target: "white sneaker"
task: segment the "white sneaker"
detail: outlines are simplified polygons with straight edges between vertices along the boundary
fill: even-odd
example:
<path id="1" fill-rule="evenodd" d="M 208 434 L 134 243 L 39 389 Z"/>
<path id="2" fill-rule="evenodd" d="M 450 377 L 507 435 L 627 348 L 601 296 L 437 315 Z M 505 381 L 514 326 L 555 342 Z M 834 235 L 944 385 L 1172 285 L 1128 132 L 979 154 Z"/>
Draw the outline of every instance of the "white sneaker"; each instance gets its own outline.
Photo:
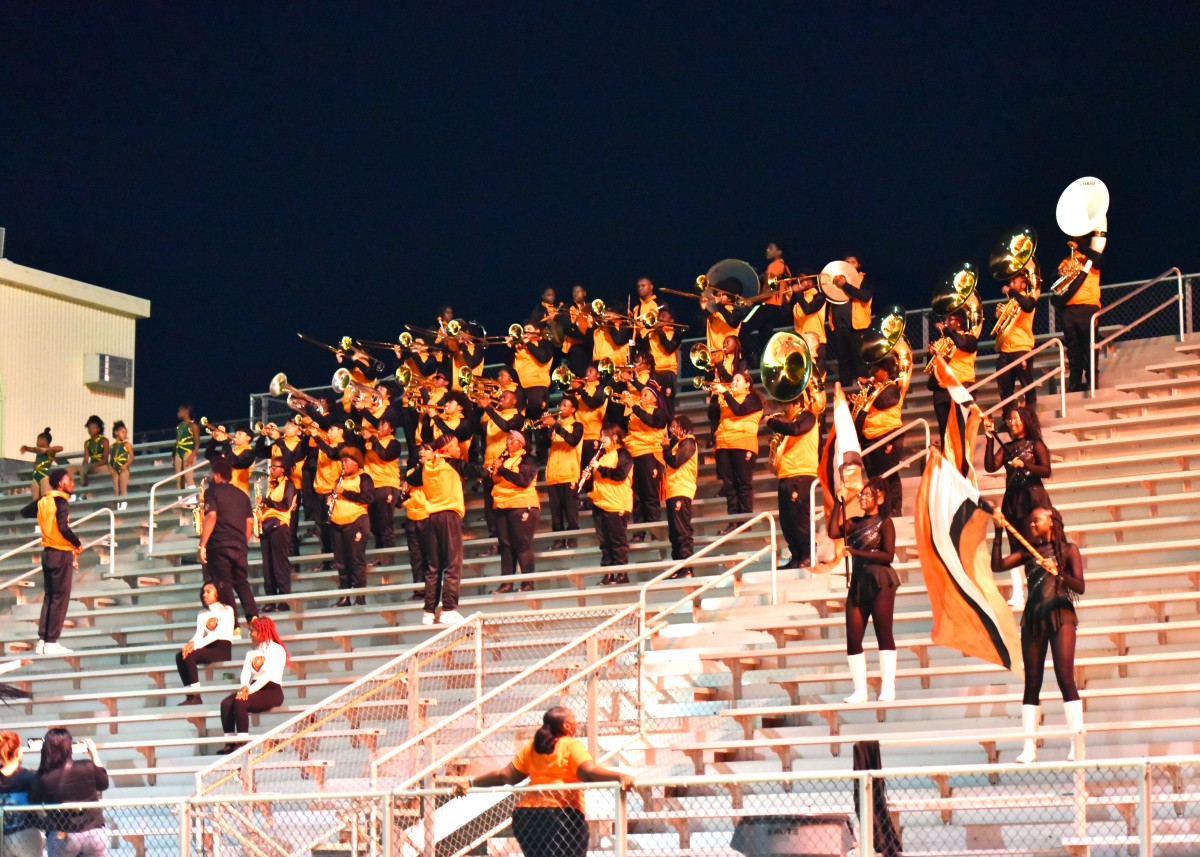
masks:
<path id="1" fill-rule="evenodd" d="M 36 643 L 34 650 L 34 654 L 44 654 L 45 650 L 45 642 L 40 639 Z"/>
<path id="2" fill-rule="evenodd" d="M 117 504 L 117 511 L 125 511 L 128 505 L 126 501 L 122 501 Z"/>
<path id="3" fill-rule="evenodd" d="M 424 612 L 422 616 L 421 624 L 425 626 L 432 626 L 435 622 L 435 614 L 431 612 Z"/>
<path id="4" fill-rule="evenodd" d="M 442 611 L 439 622 L 446 625 L 457 624 L 464 622 L 466 618 L 456 610 L 449 611 Z"/>
<path id="5" fill-rule="evenodd" d="M 42 653 L 48 655 L 61 655 L 70 654 L 72 650 L 56 642 L 49 642 L 44 645 Z"/>

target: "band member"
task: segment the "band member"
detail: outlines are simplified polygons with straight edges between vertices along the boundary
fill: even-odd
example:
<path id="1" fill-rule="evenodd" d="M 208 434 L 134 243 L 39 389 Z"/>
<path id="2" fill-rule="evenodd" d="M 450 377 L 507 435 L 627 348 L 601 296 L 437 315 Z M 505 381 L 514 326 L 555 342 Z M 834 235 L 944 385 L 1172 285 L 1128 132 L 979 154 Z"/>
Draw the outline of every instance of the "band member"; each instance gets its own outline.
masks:
<path id="1" fill-rule="evenodd" d="M 653 379 L 659 386 L 665 400 L 665 406 L 669 414 L 673 415 L 675 411 L 679 365 L 678 351 L 682 343 L 681 326 L 675 326 L 673 311 L 665 304 L 658 309 L 658 324 L 651 328 L 646 339 L 654 371 Z"/>
<path id="2" fill-rule="evenodd" d="M 707 292 L 700 298 L 700 307 L 706 314 L 706 334 L 707 344 L 710 350 L 721 349 L 729 338 L 738 338 L 746 312 L 745 308 L 735 306 L 733 295 L 720 289 L 711 289 L 712 298 Z"/>
<path id="3" fill-rule="evenodd" d="M 633 328 L 628 318 L 617 313 L 606 312 L 603 317 L 596 319 L 596 326 L 594 330 L 592 360 L 597 363 L 606 358 L 611 359 L 616 366 L 628 365 Z"/>
<path id="4" fill-rule="evenodd" d="M 457 338 L 444 334 L 444 345 L 451 359 L 451 388 L 455 391 L 461 391 L 460 374 L 464 369 L 469 370 L 474 376 L 483 372 L 485 347 L 476 340 L 482 334 L 482 330 L 475 322 L 466 322 Z"/>
<path id="5" fill-rule="evenodd" d="M 249 714 L 269 711 L 281 705 L 284 699 L 282 686 L 283 674 L 290 660 L 287 650 L 280 639 L 274 623 L 269 617 L 256 617 L 250 623 L 251 638 L 253 647 L 246 653 L 238 692 L 226 696 L 221 705 L 221 717 L 224 734 L 230 740 L 217 754 L 232 753 L 249 738 Z"/>
<path id="6" fill-rule="evenodd" d="M 581 446 L 584 435 L 584 424 L 576 417 L 577 399 L 570 393 L 566 393 L 560 401 L 557 418 L 548 414 L 543 421 L 549 423 L 550 447 L 546 468 L 546 481 L 553 532 L 573 531 L 579 528 L 576 488 L 581 470 Z M 575 538 L 555 539 L 550 550 L 576 548 Z"/>
<path id="7" fill-rule="evenodd" d="M 513 367 L 525 392 L 525 409 L 527 418 L 534 423 L 538 423 L 545 412 L 550 388 L 550 372 L 554 358 L 554 347 L 543 334 L 540 328 L 530 322 L 524 325 L 524 337 L 520 340 L 511 341 Z M 548 440 L 543 431 L 535 431 L 536 447 L 540 459 L 544 461 L 548 448 Z"/>
<path id="8" fill-rule="evenodd" d="M 132 445 L 128 439 L 128 430 L 124 421 L 117 420 L 113 427 L 114 437 L 109 449 L 108 464 L 113 483 L 114 495 L 120 499 L 117 506 L 118 510 L 124 510 L 127 505 L 123 498 L 128 494 L 128 486 L 131 466 L 135 456 Z"/>
<path id="9" fill-rule="evenodd" d="M 582 376 L 578 376 L 572 386 L 572 392 L 578 400 L 578 418 L 583 426 L 583 438 L 580 449 L 582 462 L 591 461 L 599 447 L 599 440 L 608 398 L 604 394 L 600 376 L 595 364 L 589 364 Z"/>
<path id="10" fill-rule="evenodd" d="M 890 355 L 870 367 L 871 377 L 860 379 L 861 383 L 882 387 L 882 391 L 860 412 L 856 423 L 862 447 L 867 449 L 903 425 L 902 411 L 904 394 L 895 379 L 897 362 Z M 885 511 L 890 517 L 898 517 L 902 514 L 903 498 L 902 476 L 898 470 L 885 477 L 885 473 L 898 465 L 904 458 L 903 434 L 894 437 L 865 455 L 865 464 L 869 473 L 884 478 L 888 488 L 889 507 Z"/>
<path id="11" fill-rule="evenodd" d="M 833 281 L 850 299 L 843 304 L 831 304 L 827 316 L 831 333 L 830 338 L 838 365 L 838 376 L 843 388 L 850 389 L 857 378 L 865 374 L 861 361 L 861 348 L 862 332 L 870 326 L 872 309 L 873 287 L 867 276 L 863 274 L 857 256 L 849 255 L 843 260 L 853 266 L 862 276 L 859 287 L 852 286 L 842 275 L 834 276 Z"/>
<path id="12" fill-rule="evenodd" d="M 369 517 L 375 548 L 391 548 L 395 546 L 394 515 L 401 486 L 400 473 L 400 444 L 394 435 L 394 429 L 389 417 L 383 417 L 376 428 L 367 430 L 365 439 L 364 470 L 370 476 L 375 489 L 375 496 L 370 508 Z"/>
<path id="13" fill-rule="evenodd" d="M 311 435 L 316 448 L 316 471 L 313 486 L 316 502 L 314 510 L 320 539 L 322 553 L 334 553 L 334 548 L 329 520 L 330 503 L 329 497 L 335 486 L 342 469 L 340 461 L 341 453 L 345 447 L 343 424 L 330 420 L 324 431 L 313 429 Z M 326 563 L 323 568 L 331 567 Z"/>
<path id="14" fill-rule="evenodd" d="M 301 499 L 304 485 L 304 470 L 310 447 L 308 439 L 303 436 L 299 423 L 295 419 L 284 422 L 282 429 L 269 425 L 257 443 L 256 455 L 261 458 L 269 458 L 273 461 L 278 460 L 282 463 L 284 473 L 291 482 L 296 492 L 297 500 Z M 292 556 L 299 556 L 299 540 L 300 502 L 296 502 L 293 507 L 289 523 L 290 542 L 289 551 Z M 312 484 L 310 480 L 309 485 L 310 492 Z"/>
<path id="15" fill-rule="evenodd" d="M 464 617 L 457 611 L 462 570 L 462 528 L 465 509 L 462 486 L 464 477 L 469 473 L 468 464 L 453 455 L 456 442 L 451 436 L 443 436 L 432 446 L 423 444 L 419 451 L 421 465 L 410 472 L 408 479 L 410 485 L 424 488 L 428 514 L 428 573 L 426 579 L 422 625 L 432 625 L 436 622 L 452 624 L 464 621 Z"/>
<path id="16" fill-rule="evenodd" d="M 636 300 L 631 303 L 631 312 L 634 318 L 634 351 L 649 351 L 648 339 L 649 329 L 639 321 L 649 313 L 658 314 L 661 309 L 661 305 L 655 292 L 655 287 L 652 281 L 646 277 L 640 277 L 636 285 Z"/>
<path id="17" fill-rule="evenodd" d="M 572 304 L 560 311 L 559 317 L 564 339 L 561 349 L 567 366 L 576 377 L 582 376 L 592 359 L 595 323 L 584 287 L 576 284 L 572 290 Z"/>
<path id="18" fill-rule="evenodd" d="M 505 450 L 506 438 L 511 431 L 522 431 L 526 419 L 518 408 L 515 394 L 510 390 L 504 390 L 500 395 L 497 407 L 493 407 L 488 397 L 481 398 L 478 403 L 482 409 L 481 422 L 483 427 L 485 440 L 483 459 L 486 462 L 498 460 Z M 484 512 L 490 538 L 498 538 L 497 520 L 493 489 L 493 478 L 485 473 L 483 482 L 485 493 Z M 498 545 L 492 545 L 483 552 L 482 556 L 496 555 L 499 551 Z"/>
<path id="19" fill-rule="evenodd" d="M 526 409 L 526 394 L 524 389 L 520 384 L 514 369 L 502 364 L 497 370 L 497 382 L 499 383 L 501 392 L 513 392 L 515 399 L 515 406 L 524 413 Z"/>
<path id="20" fill-rule="evenodd" d="M 199 547 L 200 562 L 205 565 L 205 580 L 215 583 L 221 602 L 233 608 L 235 592 L 247 619 L 253 619 L 259 613 L 248 578 L 248 544 L 253 531 L 253 511 L 247 494 L 231 484 L 232 466 L 228 459 L 218 458 L 212 462 L 210 480 L 203 499 L 205 514 Z"/>
<path id="21" fill-rule="evenodd" d="M 1036 413 L 1037 391 L 1033 384 L 1033 360 L 1027 356 L 1034 346 L 1033 322 L 1038 300 L 1030 293 L 1028 278 L 1022 271 L 1002 286 L 1002 292 L 1007 299 L 1016 301 L 1019 311 L 1015 320 L 998 344 L 996 365 L 998 370 L 1015 363 L 1019 364 L 1015 369 L 997 376 L 997 383 L 1001 400 L 1008 399 L 1018 388 L 1023 395 L 1007 405 L 1007 409 L 1023 403 Z"/>
<path id="22" fill-rule="evenodd" d="M 205 448 L 205 459 L 211 462 L 221 459 L 229 461 L 232 469 L 231 483 L 249 496 L 250 488 L 250 472 L 256 460 L 256 453 L 250 433 L 244 426 L 237 426 L 231 434 L 223 425 L 214 428 Z"/>
<path id="23" fill-rule="evenodd" d="M 195 633 L 176 655 L 176 666 L 183 686 L 188 692 L 180 705 L 197 705 L 202 703 L 202 699 L 196 692 L 200 686 L 198 679 L 198 666 L 203 665 L 229 662 L 232 658 L 232 645 L 236 621 L 233 609 L 221 602 L 215 584 L 206 581 L 201 588 L 201 610 L 197 613 Z"/>
<path id="24" fill-rule="evenodd" d="M 366 539 L 369 532 L 369 519 L 370 509 L 375 499 L 375 487 L 369 475 L 363 471 L 364 458 L 362 452 L 353 447 L 344 447 L 339 454 L 341 472 L 328 499 L 332 546 L 341 589 L 362 588 L 367 585 L 366 570 Z M 344 596 L 335 603 L 336 608 L 351 606 L 351 597 Z M 356 605 L 365 605 L 365 597 L 359 593 L 353 600 Z"/>
<path id="25" fill-rule="evenodd" d="M 609 403 L 605 421 L 619 426 L 625 431 L 624 447 L 633 461 L 633 499 L 632 520 L 636 525 L 660 522 L 662 515 L 661 495 L 664 466 L 662 447 L 666 439 L 669 416 L 660 395 L 654 387 L 646 386 L 636 393 L 627 390 L 618 400 Z M 649 530 L 642 530 L 633 535 L 633 542 L 643 542 Z"/>
<path id="26" fill-rule="evenodd" d="M 742 355 L 742 348 L 741 341 L 735 336 L 730 335 L 723 340 L 721 349 L 714 357 L 712 368 L 709 374 L 712 379 L 726 386 L 730 384 L 734 376 L 740 373 L 749 373 L 749 365 Z M 717 430 L 720 414 L 720 410 L 714 410 L 710 408 L 708 412 L 708 419 L 714 438 Z M 710 439 L 709 448 L 713 447 L 714 441 Z"/>
<path id="27" fill-rule="evenodd" d="M 663 456 L 666 470 L 664 482 L 666 499 L 668 534 L 672 549 L 671 557 L 675 560 L 687 559 L 694 554 L 694 545 L 692 519 L 692 506 L 696 492 L 698 465 L 698 449 L 690 419 L 685 415 L 679 414 L 672 419 L 669 429 L 670 436 L 663 444 Z M 693 576 L 691 567 L 684 567 L 672 574 L 670 579 L 689 578 Z"/>
<path id="28" fill-rule="evenodd" d="M 617 425 L 605 425 L 601 432 L 598 458 L 592 472 L 592 486 L 589 495 L 593 503 L 592 517 L 601 555 L 601 566 L 625 566 L 628 562 L 627 526 L 633 509 L 633 459 L 623 445 L 624 431 Z M 606 573 L 600 582 L 603 585 L 629 584 L 627 572 Z"/>
<path id="29" fill-rule="evenodd" d="M 894 600 L 901 580 L 892 566 L 895 548 L 895 530 L 892 520 L 885 513 L 888 503 L 886 483 L 876 477 L 869 479 L 857 498 L 864 515 L 845 520 L 844 496 L 837 497 L 828 522 L 828 535 L 833 539 L 845 539 L 845 551 L 853 558 L 846 602 L 847 657 L 855 691 L 843 701 L 852 704 L 867 702 L 868 696 L 866 658 L 862 645 L 868 620 L 873 621 L 879 650 L 881 678 L 879 701 L 887 702 L 895 700 L 895 679 L 897 654 L 893 631 Z"/>
<path id="30" fill-rule="evenodd" d="M 82 485 L 87 486 L 91 474 L 106 471 L 110 443 L 108 438 L 104 436 L 105 428 L 105 422 L 97 415 L 90 415 L 85 425 L 88 435 L 84 443 L 84 450 L 83 463 L 79 471 Z"/>
<path id="31" fill-rule="evenodd" d="M 51 429 L 47 426 L 37 437 L 34 446 L 21 445 L 21 454 L 35 454 L 35 459 L 32 471 L 30 488 L 32 497 L 35 502 L 51 490 L 48 483 L 48 477 L 54 465 L 56 454 L 63 452 L 63 447 L 52 445 L 52 438 Z"/>
<path id="32" fill-rule="evenodd" d="M 1033 534 L 1028 528 L 1031 514 L 1036 508 L 1054 509 L 1043 481 L 1052 477 L 1052 469 L 1050 453 L 1041 436 L 1040 424 L 1036 413 L 1027 406 L 1019 406 L 1008 411 L 1004 419 L 1011 439 L 1006 443 L 997 438 L 994 421 L 984 417 L 983 426 L 987 438 L 984 456 L 985 472 L 994 473 L 1003 467 L 1006 475 L 1005 491 L 1001 505 L 1003 516 L 1028 540 L 1032 540 Z M 1013 566 L 1013 592 L 1009 604 L 1015 608 L 1021 608 L 1025 602 L 1020 568 Z M 1009 533 L 1009 548 L 1012 553 L 1018 550 L 1018 541 Z"/>
<path id="33" fill-rule="evenodd" d="M 424 601 L 425 596 L 424 589 L 430 570 L 429 566 L 430 548 L 429 541 L 428 504 L 423 485 L 413 485 L 411 480 L 418 467 L 407 468 L 404 475 L 404 483 L 400 494 L 406 514 L 406 519 L 404 528 L 413 582 L 421 588 L 415 591 L 410 599 Z"/>
<path id="34" fill-rule="evenodd" d="M 777 495 L 781 529 L 790 553 L 790 560 L 782 568 L 798 568 L 811 566 L 810 488 L 818 473 L 820 420 L 799 400 L 785 403 L 782 417 L 771 417 L 767 422 L 770 432 L 779 436 L 773 453 L 776 476 L 778 480 Z"/>
<path id="35" fill-rule="evenodd" d="M 947 338 L 955 344 L 948 362 L 949 367 L 957 380 L 966 387 L 975 381 L 975 364 L 978 341 L 976 336 L 965 330 L 966 324 L 965 314 L 960 311 L 952 314 L 935 325 L 941 337 Z M 952 402 L 949 392 L 941 386 L 935 373 L 930 371 L 927 385 L 933 394 L 933 402 L 939 428 L 939 437 L 944 436 Z"/>
<path id="36" fill-rule="evenodd" d="M 1092 318 L 1101 308 L 1100 279 L 1106 241 L 1106 233 L 1096 232 L 1090 237 L 1088 246 L 1080 250 L 1076 241 L 1067 242 L 1072 252 L 1071 259 L 1081 264 L 1087 261 L 1093 262 L 1090 270 L 1080 272 L 1055 301 L 1062 308 L 1061 317 L 1069 370 L 1068 392 L 1079 392 L 1088 389 L 1088 381 L 1096 380 L 1086 377 L 1090 370 L 1090 333 Z"/>
<path id="37" fill-rule="evenodd" d="M 298 492 L 286 472 L 283 460 L 277 457 L 270 461 L 268 488 L 257 511 L 261 525 L 260 546 L 262 557 L 264 592 L 267 597 L 291 594 L 291 579 L 293 571 L 289 556 L 292 543 L 291 524 L 297 503 Z M 287 611 L 291 608 L 285 600 L 263 604 L 263 612 Z"/>
<path id="38" fill-rule="evenodd" d="M 450 434 L 458 440 L 459 456 L 465 460 L 469 458 L 471 443 L 475 433 L 475 426 L 472 420 L 468 419 L 466 412 L 469 402 L 462 392 L 449 392 L 442 396 L 436 405 L 424 409 L 421 433 L 422 439 L 432 443 L 443 435 Z"/>
<path id="39" fill-rule="evenodd" d="M 546 287 L 541 292 L 539 304 L 535 306 L 527 317 L 541 337 L 541 338 L 555 342 L 561 342 L 561 336 L 551 331 L 558 326 L 558 314 L 560 308 L 557 301 L 556 290 L 552 287 Z"/>
<path id="40" fill-rule="evenodd" d="M 182 490 L 193 488 L 195 484 L 193 474 L 190 469 L 196 464 L 196 453 L 199 442 L 199 426 L 195 421 L 192 405 L 186 403 L 180 405 L 177 411 L 176 441 L 173 450 L 173 464 L 175 472 L 180 476 L 176 487 Z"/>
<path id="41" fill-rule="evenodd" d="M 753 388 L 749 372 L 743 371 L 735 374 L 728 386 L 718 382 L 714 383 L 709 404 L 710 422 L 716 416 L 717 426 L 715 435 L 716 463 L 717 472 L 722 484 L 720 495 L 726 498 L 728 514 L 733 515 L 754 513 L 753 486 L 753 470 L 759 447 L 758 430 L 763 414 L 764 403 L 761 397 Z M 736 528 L 740 522 L 732 522 L 718 533 L 725 534 Z"/>
<path id="42" fill-rule="evenodd" d="M 805 277 L 792 286 L 789 299 L 795 333 L 804 337 L 811 345 L 815 342 L 814 357 L 818 366 L 825 366 L 827 337 L 826 324 L 828 311 L 826 295 L 819 289 L 817 277 Z"/>
<path id="43" fill-rule="evenodd" d="M 75 488 L 73 477 L 66 469 L 52 470 L 48 478 L 49 492 L 22 509 L 21 513 L 24 518 L 36 518 L 41 536 L 42 547 L 43 599 L 39 620 L 39 636 L 34 653 L 54 655 L 68 654 L 70 650 L 58 643 L 69 607 L 73 576 L 78 556 L 82 551 L 82 543 L 71 528 L 69 518 L 69 499 Z"/>
<path id="44" fill-rule="evenodd" d="M 502 575 L 512 576 L 519 565 L 521 574 L 532 574 L 536 572 L 533 538 L 540 515 L 540 500 L 536 485 L 538 466 L 536 460 L 526 453 L 524 435 L 518 431 L 510 431 L 505 438 L 504 454 L 484 466 L 492 468 L 492 494 L 496 510 L 498 541 Z M 512 584 L 506 581 L 494 590 L 496 594 L 513 592 Z M 521 582 L 520 591 L 531 591 L 535 585 L 530 581 Z"/>
<path id="45" fill-rule="evenodd" d="M 785 302 L 791 286 L 786 281 L 792 277 L 791 271 L 783 258 L 784 254 L 777 242 L 771 242 L 766 246 L 765 255 L 768 263 L 759 287 L 759 295 L 770 294 L 748 313 L 742 337 L 751 362 L 757 363 L 767 340 L 775 329 L 784 325 L 787 319 L 785 312 Z"/>
<path id="46" fill-rule="evenodd" d="M 1002 558 L 998 530 L 992 544 L 992 568 L 994 573 L 1023 566 L 1029 582 L 1029 596 L 1020 622 L 1025 683 L 1022 710 L 1023 729 L 1027 733 L 1036 733 L 1041 719 L 1040 696 L 1048 647 L 1053 657 L 1055 675 L 1064 704 L 1067 726 L 1072 732 L 1079 733 L 1083 731 L 1083 710 L 1075 679 L 1074 664 L 1078 618 L 1073 604 L 1085 590 L 1083 563 L 1079 548 L 1065 538 L 1061 518 L 1055 510 L 1040 506 L 1032 511 L 1023 528 L 1032 535 L 1030 542 L 1043 559 L 1040 563 L 1023 547 Z M 1037 760 L 1037 739 L 1028 737 L 1016 762 L 1031 763 Z M 995 516 L 999 527 L 1006 517 L 998 511 Z M 1074 740 L 1067 761 L 1075 760 Z"/>

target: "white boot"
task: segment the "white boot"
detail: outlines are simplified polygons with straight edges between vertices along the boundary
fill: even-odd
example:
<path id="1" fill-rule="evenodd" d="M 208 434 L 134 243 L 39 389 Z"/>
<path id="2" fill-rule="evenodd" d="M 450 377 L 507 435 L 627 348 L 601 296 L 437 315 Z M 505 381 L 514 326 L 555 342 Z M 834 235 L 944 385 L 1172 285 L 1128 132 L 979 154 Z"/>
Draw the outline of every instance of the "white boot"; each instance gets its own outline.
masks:
<path id="1" fill-rule="evenodd" d="M 1076 751 L 1076 742 L 1078 742 L 1080 751 L 1078 757 L 1080 761 L 1084 760 L 1083 732 L 1084 728 L 1082 699 L 1064 703 L 1064 710 L 1068 729 L 1075 734 L 1071 738 L 1070 750 L 1067 757 L 1067 761 L 1075 761 L 1077 757 Z"/>
<path id="2" fill-rule="evenodd" d="M 898 654 L 896 650 L 879 650 L 881 677 L 881 685 L 878 700 L 882 702 L 890 702 L 895 700 L 895 683 Z"/>
<path id="3" fill-rule="evenodd" d="M 1040 724 L 1041 712 L 1040 705 L 1022 705 L 1022 726 L 1025 733 L 1036 733 Z M 1035 737 L 1025 738 L 1023 751 L 1015 760 L 1020 764 L 1027 764 L 1037 761 L 1037 742 Z"/>
<path id="4" fill-rule="evenodd" d="M 1016 568 L 1011 571 L 1012 581 L 1012 596 L 1007 603 L 1015 609 L 1022 609 L 1025 603 L 1024 582 L 1023 576 L 1024 572 L 1023 568 Z"/>
<path id="5" fill-rule="evenodd" d="M 868 689 L 866 677 L 866 653 L 860 653 L 856 655 L 848 655 L 847 659 L 855 691 L 843 701 L 849 704 L 860 704 L 868 701 Z"/>

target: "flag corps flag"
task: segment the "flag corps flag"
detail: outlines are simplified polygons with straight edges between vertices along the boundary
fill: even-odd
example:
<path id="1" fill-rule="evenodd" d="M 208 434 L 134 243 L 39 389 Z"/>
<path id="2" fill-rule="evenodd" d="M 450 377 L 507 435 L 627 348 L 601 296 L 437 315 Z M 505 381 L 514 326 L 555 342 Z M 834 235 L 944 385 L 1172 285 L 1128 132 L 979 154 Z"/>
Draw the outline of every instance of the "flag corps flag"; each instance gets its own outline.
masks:
<path id="1" fill-rule="evenodd" d="M 916 536 L 920 562 L 933 613 L 933 642 L 1022 674 L 1019 637 L 1012 611 L 994 583 L 986 539 L 991 525 L 992 505 L 980 496 L 970 459 L 982 412 L 941 357 L 934 360 L 934 372 L 953 400 L 940 453 L 931 452 L 918 493 L 915 520 Z"/>

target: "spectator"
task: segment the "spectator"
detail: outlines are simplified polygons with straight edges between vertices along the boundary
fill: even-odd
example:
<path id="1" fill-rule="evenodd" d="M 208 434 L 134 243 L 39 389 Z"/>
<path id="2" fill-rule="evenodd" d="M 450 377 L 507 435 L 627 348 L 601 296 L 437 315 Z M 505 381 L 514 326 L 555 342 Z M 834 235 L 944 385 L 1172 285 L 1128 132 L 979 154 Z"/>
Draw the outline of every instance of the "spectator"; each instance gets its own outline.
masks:
<path id="1" fill-rule="evenodd" d="M 250 624 L 253 647 L 246 655 L 241 676 L 241 687 L 237 692 L 226 697 L 221 703 L 221 717 L 225 735 L 231 739 L 218 753 L 223 754 L 231 753 L 248 740 L 249 714 L 267 712 L 283 703 L 282 674 L 290 659 L 279 637 L 273 620 L 262 615 L 251 620 Z"/>
<path id="2" fill-rule="evenodd" d="M 19 736 L 11 731 L 0 732 L 0 808 L 27 806 L 30 802 L 29 795 L 36 778 L 34 772 L 22 766 L 23 750 Z M 0 854 L 4 857 L 40 857 L 43 853 L 43 835 L 36 825 L 37 819 L 33 812 L 5 812 L 2 836 L 0 840 Z"/>
<path id="3" fill-rule="evenodd" d="M 65 728 L 51 728 L 45 735 L 37 776 L 29 794 L 29 803 L 48 805 L 99 801 L 103 791 L 109 787 L 109 777 L 90 738 L 84 741 L 89 758 L 85 760 L 73 760 L 72 736 Z M 108 851 L 108 837 L 101 809 L 47 810 L 42 825 L 47 834 L 47 857 L 103 857 Z"/>
<path id="4" fill-rule="evenodd" d="M 210 581 L 203 585 L 201 592 L 201 603 L 204 608 L 198 613 L 195 633 L 176 655 L 176 662 L 181 681 L 188 693 L 180 705 L 201 704 L 201 699 L 195 691 L 199 688 L 198 675 L 198 666 L 204 664 L 227 662 L 233 657 L 231 652 L 236 620 L 233 608 L 221 602 L 216 585 Z"/>

